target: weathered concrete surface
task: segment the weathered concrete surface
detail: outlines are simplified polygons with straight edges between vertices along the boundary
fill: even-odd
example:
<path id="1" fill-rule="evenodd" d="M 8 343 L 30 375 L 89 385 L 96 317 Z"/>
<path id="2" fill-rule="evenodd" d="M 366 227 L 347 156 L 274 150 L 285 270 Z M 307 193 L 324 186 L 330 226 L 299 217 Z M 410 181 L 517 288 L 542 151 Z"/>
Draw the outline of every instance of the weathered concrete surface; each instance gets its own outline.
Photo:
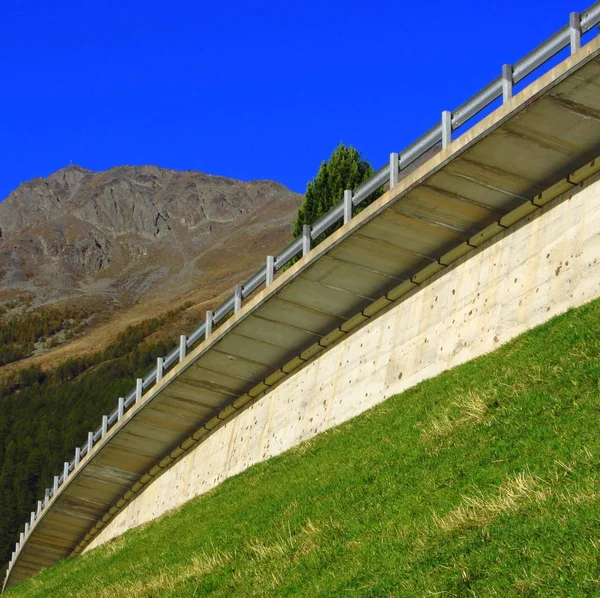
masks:
<path id="1" fill-rule="evenodd" d="M 213 488 L 223 480 L 355 416 L 389 397 L 441 372 L 492 350 L 525 331 L 568 309 L 600 296 L 600 180 L 598 174 L 579 188 L 562 196 L 482 246 L 394 305 L 382 315 L 370 321 L 324 353 L 231 419 L 150 484 L 105 527 L 88 546 L 89 550 Z"/>

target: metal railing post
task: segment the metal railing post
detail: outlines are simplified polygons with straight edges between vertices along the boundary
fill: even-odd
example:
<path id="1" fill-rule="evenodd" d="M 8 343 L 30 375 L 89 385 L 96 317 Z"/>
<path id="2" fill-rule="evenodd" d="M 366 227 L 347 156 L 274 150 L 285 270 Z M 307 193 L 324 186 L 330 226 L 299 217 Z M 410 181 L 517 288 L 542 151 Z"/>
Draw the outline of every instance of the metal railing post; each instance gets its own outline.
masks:
<path id="1" fill-rule="evenodd" d="M 179 354 L 179 361 L 180 363 L 185 359 L 186 355 L 187 343 L 187 339 L 186 335 L 180 335 Z"/>
<path id="2" fill-rule="evenodd" d="M 235 287 L 234 292 L 234 313 L 236 313 L 241 309 L 242 305 L 242 285 L 238 283 Z"/>
<path id="3" fill-rule="evenodd" d="M 54 476 L 53 485 L 53 496 L 56 495 L 58 488 L 58 482 L 59 476 Z"/>
<path id="4" fill-rule="evenodd" d="M 273 282 L 274 276 L 274 256 L 266 256 L 266 275 L 265 286 L 269 286 Z"/>
<path id="5" fill-rule="evenodd" d="M 156 383 L 160 382 L 161 381 L 163 377 L 164 363 L 164 358 L 160 357 L 157 358 L 156 373 Z"/>
<path id="6" fill-rule="evenodd" d="M 88 456 L 90 454 L 93 447 L 94 439 L 94 433 L 90 431 L 91 432 L 88 432 L 87 452 Z"/>
<path id="7" fill-rule="evenodd" d="M 143 380 L 139 377 L 136 381 L 136 389 L 135 402 L 138 403 L 141 399 L 143 392 Z"/>
<path id="8" fill-rule="evenodd" d="M 119 397 L 118 401 L 117 414 L 117 421 L 121 420 L 124 414 L 124 399 L 123 397 Z"/>
<path id="9" fill-rule="evenodd" d="M 44 506 L 47 505 L 48 501 L 49 501 L 49 497 L 50 489 L 46 488 L 45 491 L 44 502 Z"/>
<path id="10" fill-rule="evenodd" d="M 37 516 L 39 516 L 43 507 L 42 501 L 40 500 L 38 500 L 37 503 Z"/>
<path id="11" fill-rule="evenodd" d="M 310 252 L 311 246 L 311 229 L 310 225 L 303 225 L 302 240 L 302 257 L 306 256 Z"/>
<path id="12" fill-rule="evenodd" d="M 30 527 L 32 527 L 34 523 L 36 516 L 36 515 L 35 511 L 32 511 L 30 517 Z"/>
<path id="13" fill-rule="evenodd" d="M 205 332 L 205 339 L 208 339 L 211 334 L 212 334 L 213 320 L 213 312 L 209 309 L 207 312 L 206 310 Z"/>
<path id="14" fill-rule="evenodd" d="M 399 157 L 398 153 L 390 153 L 390 189 L 394 187 L 394 186 L 398 184 L 399 174 Z"/>
<path id="15" fill-rule="evenodd" d="M 580 14 L 576 12 L 571 12 L 569 22 L 570 44 L 570 51 L 571 55 L 575 54 L 579 50 L 581 46 L 581 21 Z"/>
<path id="16" fill-rule="evenodd" d="M 442 111 L 442 148 L 446 148 L 451 142 L 452 127 L 451 122 L 451 111 Z"/>
<path id="17" fill-rule="evenodd" d="M 343 195 L 344 209 L 344 221 L 343 219 L 344 224 L 348 223 L 352 217 L 352 197 L 353 193 L 352 190 L 345 190 Z"/>
<path id="18" fill-rule="evenodd" d="M 74 467 L 75 468 L 77 468 L 80 462 L 81 458 L 81 449 L 78 445 L 75 450 Z"/>
<path id="19" fill-rule="evenodd" d="M 63 484 L 65 483 L 69 475 L 69 462 L 64 462 L 63 477 Z"/>
<path id="20" fill-rule="evenodd" d="M 506 103 L 513 95 L 513 70 L 512 65 L 504 64 L 502 67 L 502 91 L 503 103 Z"/>
<path id="21" fill-rule="evenodd" d="M 107 414 L 102 416 L 101 433 L 101 438 L 104 438 L 107 432 L 108 428 L 108 418 Z"/>

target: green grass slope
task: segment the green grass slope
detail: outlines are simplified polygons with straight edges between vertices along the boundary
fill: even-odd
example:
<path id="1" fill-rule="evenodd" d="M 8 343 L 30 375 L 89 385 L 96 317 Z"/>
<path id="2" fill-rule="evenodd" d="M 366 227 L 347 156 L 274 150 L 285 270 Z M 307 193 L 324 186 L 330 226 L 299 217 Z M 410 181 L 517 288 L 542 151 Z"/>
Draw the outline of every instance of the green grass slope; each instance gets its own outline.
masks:
<path id="1" fill-rule="evenodd" d="M 443 374 L 389 400 L 365 414 L 282 455 L 254 467 L 172 513 L 83 556 L 64 561 L 7 593 L 8 597 L 253 596 L 600 596 L 600 300 L 551 321 L 488 355 Z"/>

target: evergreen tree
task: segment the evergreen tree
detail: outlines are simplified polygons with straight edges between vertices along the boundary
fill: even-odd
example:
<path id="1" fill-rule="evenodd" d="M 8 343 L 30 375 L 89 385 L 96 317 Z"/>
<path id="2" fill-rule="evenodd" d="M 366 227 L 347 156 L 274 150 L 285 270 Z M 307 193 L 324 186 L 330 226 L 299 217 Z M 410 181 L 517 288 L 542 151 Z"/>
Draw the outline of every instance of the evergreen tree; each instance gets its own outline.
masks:
<path id="1" fill-rule="evenodd" d="M 302 234 L 303 225 L 312 224 L 343 199 L 344 190 L 349 189 L 354 190 L 364 182 L 373 176 L 374 171 L 370 163 L 354 148 L 340 143 L 328 160 L 322 163 L 315 178 L 308 183 L 304 201 L 300 207 L 292 231 L 293 238 L 296 238 Z M 381 190 L 377 190 L 361 207 L 365 206 L 381 195 Z M 338 227 L 333 227 L 317 240 L 318 242 Z"/>

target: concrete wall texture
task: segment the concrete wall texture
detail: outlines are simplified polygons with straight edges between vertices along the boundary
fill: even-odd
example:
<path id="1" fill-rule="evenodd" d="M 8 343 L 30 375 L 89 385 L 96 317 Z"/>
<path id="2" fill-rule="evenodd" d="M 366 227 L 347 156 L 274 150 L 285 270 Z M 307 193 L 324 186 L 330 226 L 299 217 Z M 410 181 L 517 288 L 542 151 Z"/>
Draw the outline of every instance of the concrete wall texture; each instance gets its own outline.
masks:
<path id="1" fill-rule="evenodd" d="M 600 296 L 600 178 L 595 176 L 483 245 L 349 335 L 229 420 L 154 481 L 104 528 L 85 550 L 92 549 L 132 528 L 149 521 L 218 485 L 221 481 L 306 440 L 361 413 L 389 397 L 441 372 L 495 349 L 525 331 L 572 307 L 580 305 Z"/>

